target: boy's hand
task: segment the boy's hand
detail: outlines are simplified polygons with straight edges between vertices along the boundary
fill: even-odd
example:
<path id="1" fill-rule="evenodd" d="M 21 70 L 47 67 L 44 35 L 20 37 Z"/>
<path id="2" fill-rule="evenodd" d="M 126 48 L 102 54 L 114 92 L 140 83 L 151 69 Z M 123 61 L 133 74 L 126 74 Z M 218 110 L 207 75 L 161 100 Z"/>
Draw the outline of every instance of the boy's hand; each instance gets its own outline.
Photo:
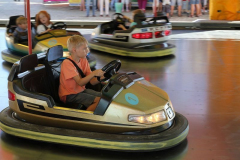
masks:
<path id="1" fill-rule="evenodd" d="M 105 72 L 100 69 L 93 71 L 94 76 L 101 77 L 103 76 Z"/>
<path id="2" fill-rule="evenodd" d="M 103 76 L 101 76 L 100 79 L 101 80 L 105 79 L 105 77 Z"/>

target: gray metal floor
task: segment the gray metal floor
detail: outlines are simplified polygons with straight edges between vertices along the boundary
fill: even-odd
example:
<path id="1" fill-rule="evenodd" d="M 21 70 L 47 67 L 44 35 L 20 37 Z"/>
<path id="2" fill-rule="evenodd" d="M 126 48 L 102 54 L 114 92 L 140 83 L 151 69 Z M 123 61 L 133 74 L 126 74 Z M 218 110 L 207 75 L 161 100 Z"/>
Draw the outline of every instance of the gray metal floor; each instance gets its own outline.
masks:
<path id="1" fill-rule="evenodd" d="M 131 71 L 135 71 L 142 75 L 148 80 L 165 90 L 169 95 L 176 111 L 186 116 L 189 122 L 190 128 L 189 134 L 184 142 L 173 148 L 162 151 L 147 153 L 125 153 L 83 148 L 35 141 L 18 138 L 7 135 L 1 131 L 0 144 L 0 160 L 52 160 L 103 159 L 144 159 L 151 160 L 155 159 L 164 160 L 240 160 L 240 102 L 239 98 L 240 92 L 240 31 L 200 31 L 196 32 L 190 31 L 173 31 L 172 40 L 168 42 L 175 44 L 177 47 L 175 56 L 149 59 L 140 59 L 121 57 L 103 53 L 92 52 L 97 59 L 97 68 L 101 68 L 110 61 L 114 59 L 119 59 L 123 62 L 120 71 L 124 72 Z M 8 106 L 7 89 L 7 77 L 11 66 L 0 58 L 0 102 L 1 100 L 0 111 Z M 5 49 L 4 32 L 4 27 L 0 31 L 0 50 Z M 90 30 L 81 30 L 81 33 L 89 37 Z"/>

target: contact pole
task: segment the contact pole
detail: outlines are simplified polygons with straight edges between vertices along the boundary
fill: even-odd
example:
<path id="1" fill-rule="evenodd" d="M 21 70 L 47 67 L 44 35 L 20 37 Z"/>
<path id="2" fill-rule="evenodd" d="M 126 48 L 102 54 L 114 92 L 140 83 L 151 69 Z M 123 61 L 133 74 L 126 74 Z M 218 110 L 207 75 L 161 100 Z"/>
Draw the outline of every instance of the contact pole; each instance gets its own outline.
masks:
<path id="1" fill-rule="evenodd" d="M 30 56 L 32 53 L 32 40 L 31 29 L 31 25 L 30 10 L 30 0 L 26 0 L 27 2 L 26 9 L 28 10 L 25 10 L 25 13 L 27 13 L 27 17 L 28 29 L 28 40 L 29 54 Z"/>

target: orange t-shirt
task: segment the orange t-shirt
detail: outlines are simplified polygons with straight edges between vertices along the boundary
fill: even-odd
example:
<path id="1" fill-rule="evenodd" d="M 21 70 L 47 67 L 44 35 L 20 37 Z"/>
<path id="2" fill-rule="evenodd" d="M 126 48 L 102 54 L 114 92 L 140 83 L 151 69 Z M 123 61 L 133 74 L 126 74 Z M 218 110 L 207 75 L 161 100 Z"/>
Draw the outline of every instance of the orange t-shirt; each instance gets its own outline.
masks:
<path id="1" fill-rule="evenodd" d="M 60 79 L 59 94 L 60 100 L 66 103 L 66 96 L 72 94 L 77 94 L 85 90 L 85 86 L 81 86 L 77 84 L 75 80 L 72 78 L 74 77 L 78 75 L 79 75 L 77 69 L 71 61 L 66 59 L 62 62 L 61 67 Z M 91 72 L 89 64 L 86 58 L 82 58 L 78 63 L 76 63 L 85 75 L 86 76 L 90 74 Z M 73 60 L 71 56 L 67 57 L 71 59 Z"/>

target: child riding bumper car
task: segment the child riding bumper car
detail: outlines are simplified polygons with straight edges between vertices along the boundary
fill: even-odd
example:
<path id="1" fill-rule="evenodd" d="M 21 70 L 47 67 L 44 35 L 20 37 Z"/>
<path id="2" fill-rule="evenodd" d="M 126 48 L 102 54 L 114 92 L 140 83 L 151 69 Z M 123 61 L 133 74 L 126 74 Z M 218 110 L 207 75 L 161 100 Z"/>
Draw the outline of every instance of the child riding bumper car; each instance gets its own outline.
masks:
<path id="1" fill-rule="evenodd" d="M 146 18 L 144 14 L 134 14 L 134 22 L 136 22 L 136 26 L 128 27 L 126 25 L 127 20 L 124 18 L 125 16 L 119 13 L 115 13 L 113 16 L 113 20 L 109 22 L 104 23 L 100 25 L 94 30 L 92 34 L 92 38 L 89 43 L 90 48 L 101 51 L 123 56 L 136 57 L 157 57 L 174 54 L 175 46 L 171 44 L 167 43 L 172 28 L 167 17 L 165 16 L 152 17 Z M 118 25 L 123 25 L 126 30 L 120 30 Z"/>
<path id="2" fill-rule="evenodd" d="M 62 50 L 58 46 L 49 49 L 45 57 L 34 54 L 23 57 L 19 62 L 14 64 L 8 78 L 9 106 L 0 113 L 0 128 L 5 132 L 15 136 L 44 141 L 81 146 L 86 147 L 112 150 L 131 151 L 149 151 L 160 150 L 170 148 L 182 142 L 187 136 L 189 128 L 187 119 L 182 115 L 174 111 L 173 106 L 167 93 L 146 80 L 140 75 L 134 72 L 123 73 L 119 73 L 121 62 L 118 60 L 113 61 L 104 66 L 102 70 L 105 71 L 104 77 L 109 80 L 105 86 L 101 89 L 101 98 L 95 110 L 93 111 L 85 111 L 84 106 L 80 107 L 73 104 L 64 104 L 57 100 L 55 96 L 58 89 L 59 75 L 59 67 L 53 62 L 62 57 Z M 55 77 L 49 81 L 50 76 Z"/>
<path id="3" fill-rule="evenodd" d="M 33 23 L 32 26 L 32 53 L 35 54 L 46 52 L 49 48 L 58 45 L 62 45 L 64 50 L 62 61 L 65 57 L 69 56 L 69 52 L 67 48 L 67 39 L 73 35 L 82 35 L 77 31 L 66 30 L 67 26 L 66 23 L 62 22 L 57 22 L 52 25 L 51 30 L 51 31 L 50 31 L 46 33 L 38 35 L 36 35 L 36 31 Z M 23 42 L 19 42 L 14 38 L 13 34 L 17 26 L 16 25 L 16 19 L 20 16 L 13 16 L 9 18 L 9 23 L 6 30 L 5 37 L 7 49 L 3 50 L 2 53 L 2 59 L 10 63 L 14 63 L 18 61 L 22 57 L 29 54 L 28 51 L 29 48 L 27 44 Z M 87 57 L 87 58 L 92 69 L 96 64 L 96 60 L 90 53 Z"/>

